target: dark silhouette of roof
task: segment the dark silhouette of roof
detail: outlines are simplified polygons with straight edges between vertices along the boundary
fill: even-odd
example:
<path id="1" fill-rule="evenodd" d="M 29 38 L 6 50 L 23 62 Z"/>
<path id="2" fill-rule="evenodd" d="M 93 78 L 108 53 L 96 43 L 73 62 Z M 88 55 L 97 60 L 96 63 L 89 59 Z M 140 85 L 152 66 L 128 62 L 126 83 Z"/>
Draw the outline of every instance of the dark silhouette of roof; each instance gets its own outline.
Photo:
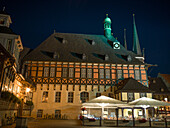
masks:
<path id="1" fill-rule="evenodd" d="M 136 80 L 132 78 L 127 78 L 123 80 L 114 86 L 117 86 L 117 91 L 115 92 L 154 92 L 147 87 L 142 84 Z"/>
<path id="2" fill-rule="evenodd" d="M 113 47 L 104 35 L 93 35 L 81 34 L 61 33 L 55 33 L 50 36 L 36 48 L 34 50 L 24 57 L 24 60 L 39 61 L 51 61 L 72 62 L 81 62 L 100 63 L 104 63 L 133 64 L 145 64 L 134 57 L 138 56 L 132 52 L 127 50 L 121 45 L 120 44 L 120 49 L 114 49 Z M 57 57 L 54 57 L 53 54 L 57 54 Z M 127 59 L 130 55 L 131 59 Z M 86 57 L 82 57 L 83 54 Z"/>
<path id="3" fill-rule="evenodd" d="M 149 88 L 155 92 L 155 94 L 169 94 L 170 96 L 170 92 L 165 84 L 162 79 L 158 77 L 159 78 L 149 78 Z"/>

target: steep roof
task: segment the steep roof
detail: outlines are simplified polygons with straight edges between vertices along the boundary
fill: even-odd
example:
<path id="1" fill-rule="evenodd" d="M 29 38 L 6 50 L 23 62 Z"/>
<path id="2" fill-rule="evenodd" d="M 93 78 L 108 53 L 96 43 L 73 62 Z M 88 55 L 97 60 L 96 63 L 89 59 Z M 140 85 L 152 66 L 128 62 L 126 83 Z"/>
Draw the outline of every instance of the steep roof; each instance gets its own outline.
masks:
<path id="1" fill-rule="evenodd" d="M 25 56 L 24 60 L 41 61 L 51 61 L 72 62 L 80 62 L 101 63 L 108 63 L 137 64 L 143 64 L 143 63 L 134 57 L 137 56 L 137 55 L 130 51 L 128 51 L 121 45 L 120 44 L 120 49 L 114 49 L 113 47 L 113 43 L 112 41 L 108 41 L 105 36 L 101 35 L 92 35 L 82 34 L 62 33 L 55 33 L 50 36 L 36 48 L 26 56 Z M 56 57 L 53 57 L 55 53 Z"/>
<path id="2" fill-rule="evenodd" d="M 167 82 L 170 84 L 170 74 L 160 74 L 159 72 L 159 75 L 163 77 L 166 81 Z"/>
<path id="3" fill-rule="evenodd" d="M 147 87 L 143 85 L 136 80 L 132 78 L 127 78 L 123 80 L 117 84 L 116 85 L 118 88 L 116 92 L 154 92 L 151 90 Z"/>
<path id="4" fill-rule="evenodd" d="M 154 91 L 155 91 L 155 94 L 170 94 L 170 92 L 165 84 L 161 78 L 149 78 L 149 88 Z"/>

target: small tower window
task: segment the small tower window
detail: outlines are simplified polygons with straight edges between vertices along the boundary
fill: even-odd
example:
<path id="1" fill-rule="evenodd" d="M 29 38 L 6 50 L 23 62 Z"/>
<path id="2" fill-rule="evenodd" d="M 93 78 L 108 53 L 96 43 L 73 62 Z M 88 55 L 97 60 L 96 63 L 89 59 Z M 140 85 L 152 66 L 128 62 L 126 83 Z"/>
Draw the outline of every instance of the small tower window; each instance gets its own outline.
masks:
<path id="1" fill-rule="evenodd" d="M 0 23 L 2 26 L 5 22 L 4 19 L 0 19 Z"/>

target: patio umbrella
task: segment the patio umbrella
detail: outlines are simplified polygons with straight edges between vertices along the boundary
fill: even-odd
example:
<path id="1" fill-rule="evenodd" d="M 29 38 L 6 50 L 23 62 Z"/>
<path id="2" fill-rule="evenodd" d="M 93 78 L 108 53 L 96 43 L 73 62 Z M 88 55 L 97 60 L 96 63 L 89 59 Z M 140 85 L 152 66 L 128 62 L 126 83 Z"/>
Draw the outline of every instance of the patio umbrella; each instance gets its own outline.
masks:
<path id="1" fill-rule="evenodd" d="M 145 105 L 150 107 L 159 106 L 170 106 L 170 103 L 165 102 L 153 99 L 144 97 L 140 98 L 131 102 L 127 103 L 130 105 L 141 106 Z"/>
<path id="2" fill-rule="evenodd" d="M 165 102 L 153 99 L 145 97 L 140 98 L 138 99 L 128 103 L 130 105 L 143 107 L 145 111 L 145 118 L 146 116 L 146 109 L 147 107 L 162 106 L 170 106 L 170 103 Z"/>
<path id="3" fill-rule="evenodd" d="M 104 107 L 106 106 L 110 106 L 115 107 L 116 106 L 117 107 L 123 104 L 127 104 L 123 102 L 106 96 L 101 96 L 96 98 L 95 98 L 87 102 L 82 104 L 84 106 L 94 106 L 98 107 L 96 106 L 100 107 L 98 106 L 102 107 L 102 116 L 103 118 Z"/>

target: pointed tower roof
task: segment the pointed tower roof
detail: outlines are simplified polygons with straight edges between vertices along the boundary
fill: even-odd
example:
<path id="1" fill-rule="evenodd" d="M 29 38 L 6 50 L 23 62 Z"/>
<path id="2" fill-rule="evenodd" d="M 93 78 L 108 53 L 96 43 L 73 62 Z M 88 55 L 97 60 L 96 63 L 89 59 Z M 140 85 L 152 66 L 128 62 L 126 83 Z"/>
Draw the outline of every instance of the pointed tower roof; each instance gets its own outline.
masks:
<path id="1" fill-rule="evenodd" d="M 133 14 L 133 52 L 139 55 L 142 55 L 140 45 L 138 36 L 137 31 L 136 25 L 135 22 L 135 14 Z"/>
<path id="2" fill-rule="evenodd" d="M 124 46 L 127 51 L 127 47 L 126 36 L 126 29 L 124 29 Z"/>

